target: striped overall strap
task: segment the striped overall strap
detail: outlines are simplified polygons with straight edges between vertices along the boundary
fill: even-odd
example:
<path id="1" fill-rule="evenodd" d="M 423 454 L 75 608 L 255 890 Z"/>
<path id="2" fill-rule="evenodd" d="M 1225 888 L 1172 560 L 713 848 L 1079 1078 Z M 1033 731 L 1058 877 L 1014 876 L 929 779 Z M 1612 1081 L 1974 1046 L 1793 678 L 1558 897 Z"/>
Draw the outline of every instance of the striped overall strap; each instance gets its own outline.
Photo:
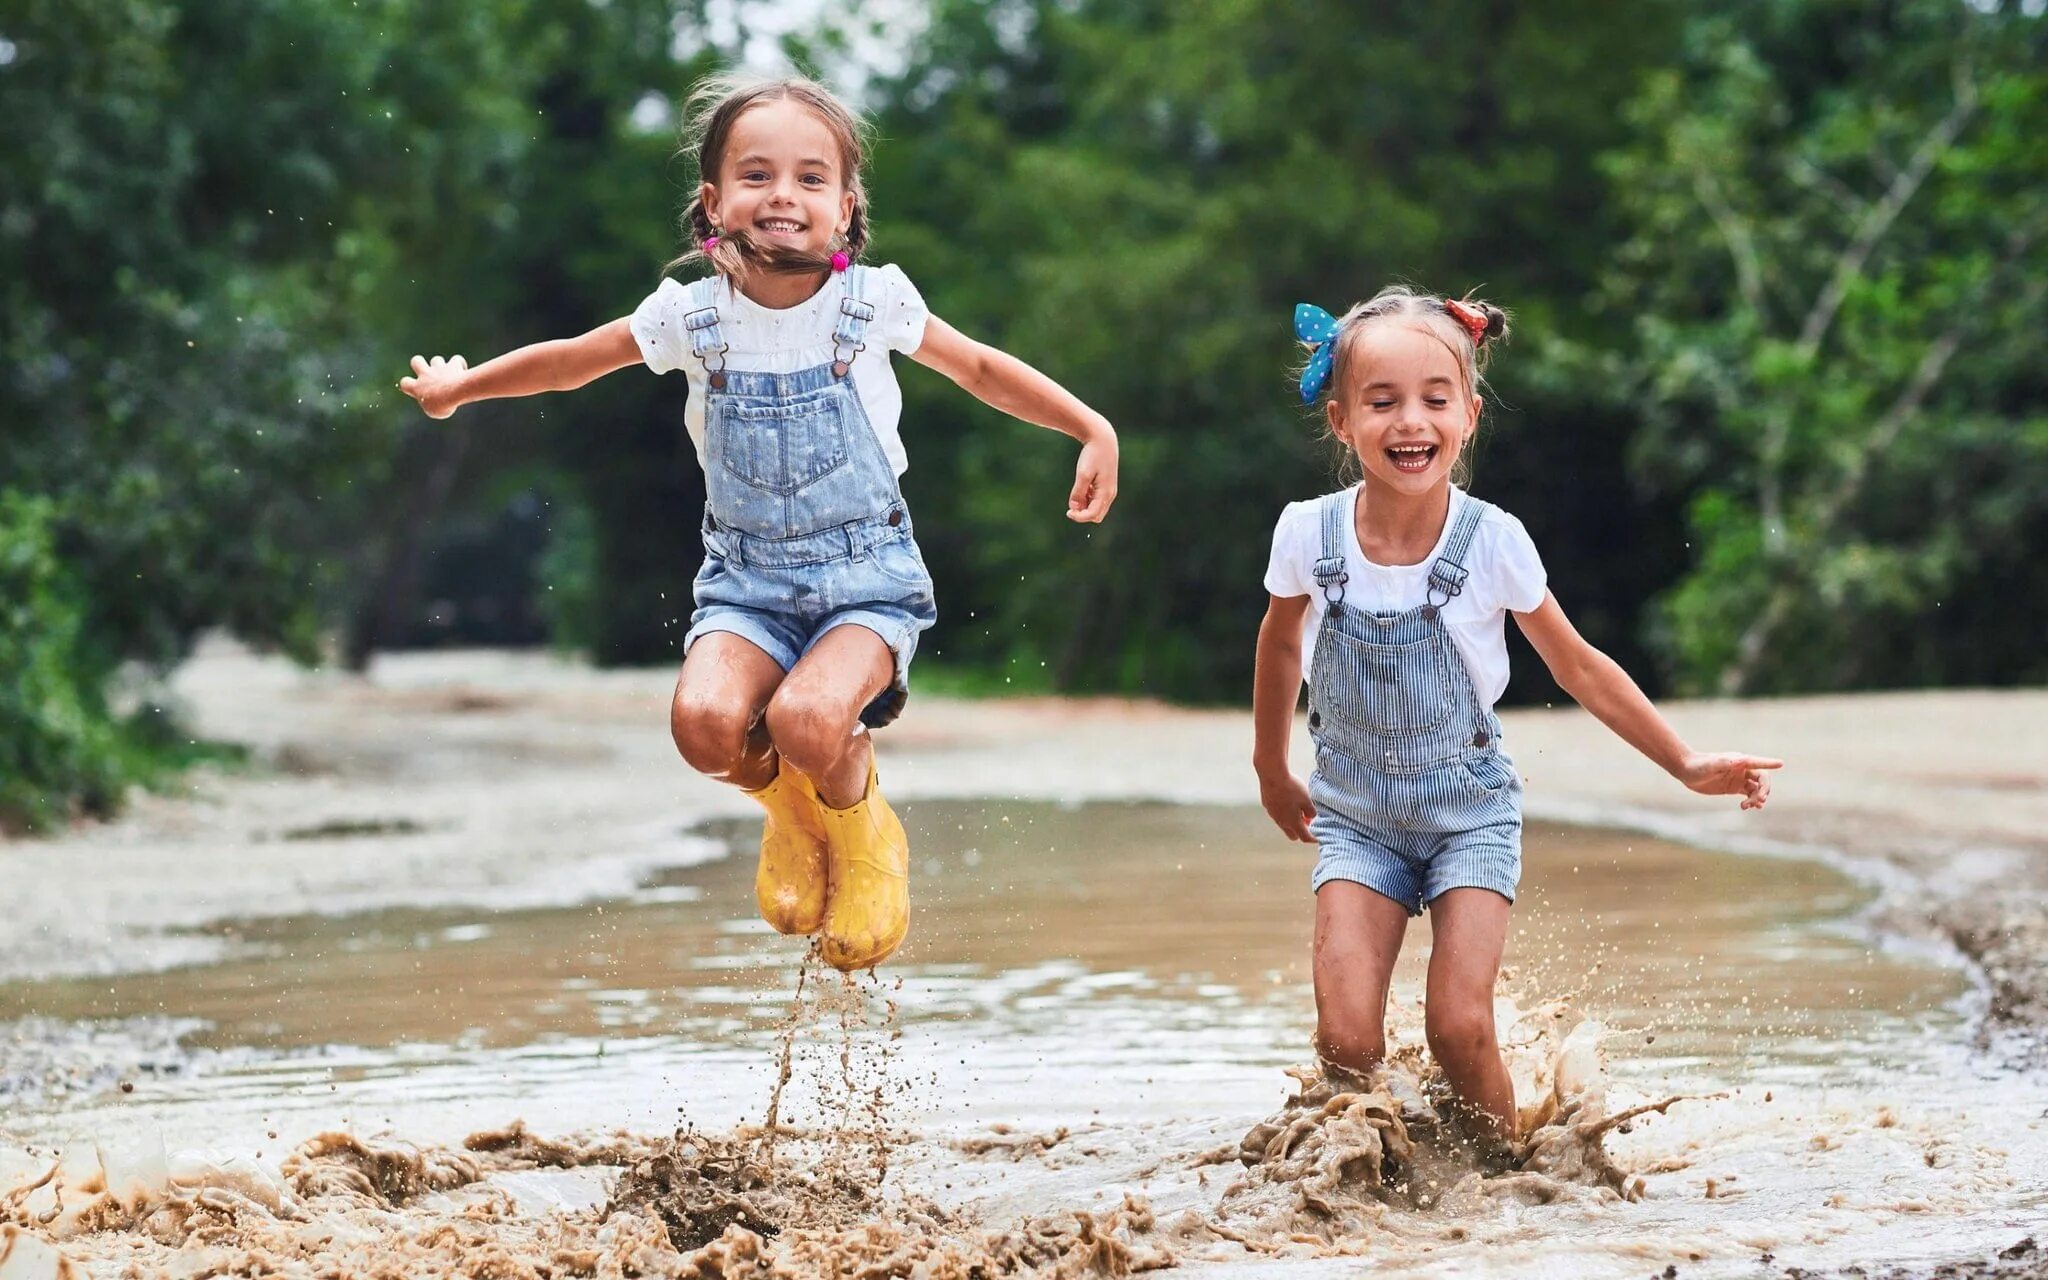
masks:
<path id="1" fill-rule="evenodd" d="M 1350 516 L 1355 502 L 1353 490 L 1346 489 L 1322 498 L 1320 516 L 1320 556 L 1314 563 L 1313 574 L 1316 582 L 1323 592 L 1326 603 L 1333 607 L 1342 603 L 1347 576 L 1345 544 L 1350 535 Z"/>
<path id="2" fill-rule="evenodd" d="M 1443 553 L 1432 566 L 1429 577 L 1430 601 L 1439 605 L 1460 594 L 1469 576 L 1464 563 L 1479 526 L 1490 505 L 1459 490 L 1453 490 L 1464 497 L 1456 521 Z M 1433 596 L 1440 591 L 1444 598 L 1440 603 Z"/>

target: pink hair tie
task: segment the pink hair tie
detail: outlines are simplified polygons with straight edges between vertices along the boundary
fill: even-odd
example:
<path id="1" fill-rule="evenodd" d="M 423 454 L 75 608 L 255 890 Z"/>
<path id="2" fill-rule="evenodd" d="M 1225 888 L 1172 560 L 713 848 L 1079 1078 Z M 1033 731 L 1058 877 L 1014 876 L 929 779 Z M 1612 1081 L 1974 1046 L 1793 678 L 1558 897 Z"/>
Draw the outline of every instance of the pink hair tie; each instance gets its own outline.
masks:
<path id="1" fill-rule="evenodd" d="M 704 240 L 704 249 L 708 252 L 716 249 L 720 241 L 720 237 L 716 235 L 712 235 Z"/>
<path id="2" fill-rule="evenodd" d="M 832 270 L 837 273 L 843 273 L 849 269 L 851 262 L 849 255 L 843 250 L 834 252 L 830 259 Z"/>

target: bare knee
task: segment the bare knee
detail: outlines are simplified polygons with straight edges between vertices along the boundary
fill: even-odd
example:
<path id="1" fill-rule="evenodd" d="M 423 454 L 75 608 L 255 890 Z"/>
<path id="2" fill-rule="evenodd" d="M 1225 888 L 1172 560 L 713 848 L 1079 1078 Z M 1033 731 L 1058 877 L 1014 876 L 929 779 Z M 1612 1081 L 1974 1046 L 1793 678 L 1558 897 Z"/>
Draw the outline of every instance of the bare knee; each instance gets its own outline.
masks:
<path id="1" fill-rule="evenodd" d="M 1425 1011 L 1426 1037 L 1432 1054 L 1439 1063 L 1473 1063 L 1498 1054 L 1495 1024 L 1491 1008 L 1473 1002 L 1431 1001 Z"/>
<path id="2" fill-rule="evenodd" d="M 1377 1021 L 1365 1019 L 1325 1019 L 1319 1023 L 1316 1041 L 1318 1056 L 1325 1063 L 1361 1075 L 1367 1074 L 1385 1060 L 1385 1042 L 1383 1026 Z"/>
<path id="3" fill-rule="evenodd" d="M 671 733 L 680 754 L 693 769 L 713 777 L 724 777 L 731 773 L 745 755 L 754 717 L 752 709 L 716 694 L 687 694 L 679 691 L 671 706 Z"/>
<path id="4" fill-rule="evenodd" d="M 852 742 L 853 717 L 835 702 L 784 686 L 769 703 L 766 715 L 767 731 L 777 750 L 792 766 L 814 778 L 829 772 L 842 758 Z"/>

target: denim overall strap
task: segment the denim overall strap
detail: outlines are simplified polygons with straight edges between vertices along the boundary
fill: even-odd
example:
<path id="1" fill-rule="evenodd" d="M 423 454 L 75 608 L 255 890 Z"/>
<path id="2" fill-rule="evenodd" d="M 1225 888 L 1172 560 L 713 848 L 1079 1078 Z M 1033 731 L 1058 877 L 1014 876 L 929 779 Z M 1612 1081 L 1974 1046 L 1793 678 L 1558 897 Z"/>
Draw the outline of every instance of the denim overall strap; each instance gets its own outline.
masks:
<path id="1" fill-rule="evenodd" d="M 715 388 L 723 388 L 725 381 L 725 355 L 729 348 L 722 335 L 714 293 L 720 278 L 714 275 L 695 282 L 686 290 L 686 301 L 690 308 L 684 315 L 684 325 L 689 335 L 693 354 L 705 365 L 708 383 Z"/>
<path id="2" fill-rule="evenodd" d="M 1461 593 L 1469 576 L 1464 561 L 1489 504 L 1463 493 L 1464 500 L 1442 555 L 1437 558 L 1430 571 L 1427 600 L 1430 607 L 1439 609 Z"/>
<path id="3" fill-rule="evenodd" d="M 833 333 L 834 357 L 831 367 L 835 378 L 845 377 L 853 361 L 865 347 L 864 339 L 867 326 L 875 314 L 875 307 L 863 298 L 868 268 L 856 264 L 847 271 L 847 295 L 841 300 L 839 317 Z"/>
<path id="4" fill-rule="evenodd" d="M 1348 577 L 1345 546 L 1351 535 L 1350 526 L 1354 503 L 1353 491 L 1347 489 L 1323 498 L 1320 519 L 1321 540 L 1320 555 L 1313 567 L 1314 579 L 1323 592 L 1326 605 L 1333 610 L 1341 606 Z"/>

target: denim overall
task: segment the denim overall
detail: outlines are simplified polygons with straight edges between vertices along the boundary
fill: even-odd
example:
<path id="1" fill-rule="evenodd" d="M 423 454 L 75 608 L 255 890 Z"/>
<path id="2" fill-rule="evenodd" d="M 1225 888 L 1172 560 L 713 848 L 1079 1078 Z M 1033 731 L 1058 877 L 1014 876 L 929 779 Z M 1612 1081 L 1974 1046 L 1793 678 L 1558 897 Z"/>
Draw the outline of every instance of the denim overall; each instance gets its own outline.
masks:
<path id="1" fill-rule="evenodd" d="M 1354 489 L 1327 496 L 1320 507 L 1321 545 L 1313 575 L 1329 606 L 1316 638 L 1310 669 L 1310 730 L 1316 746 L 1316 766 L 1308 787 L 1318 815 L 1310 826 L 1321 852 L 1311 883 L 1316 890 L 1333 878 L 1360 883 L 1420 914 L 1424 904 L 1452 887 L 1490 888 L 1513 901 L 1520 874 L 1521 783 L 1501 745 L 1501 723 L 1478 696 L 1440 610 L 1463 590 L 1469 574 L 1463 563 L 1489 504 L 1454 490 L 1453 530 L 1430 570 L 1425 603 L 1400 613 L 1372 614 L 1344 604 L 1346 547 L 1353 538 Z"/>
<path id="2" fill-rule="evenodd" d="M 788 374 L 729 370 L 716 302 L 716 276 L 691 284 L 684 324 L 707 373 L 705 559 L 693 586 L 697 606 L 685 647 L 710 631 L 730 632 L 752 641 L 788 671 L 829 629 L 854 623 L 875 631 L 895 654 L 895 681 L 861 713 L 863 723 L 876 728 L 897 718 L 907 697 L 907 672 L 919 633 L 936 621 L 931 579 L 915 542 L 909 515 L 895 475 L 849 377 L 876 309 L 862 298 L 868 268 L 853 266 L 832 336 L 833 360 Z"/>

